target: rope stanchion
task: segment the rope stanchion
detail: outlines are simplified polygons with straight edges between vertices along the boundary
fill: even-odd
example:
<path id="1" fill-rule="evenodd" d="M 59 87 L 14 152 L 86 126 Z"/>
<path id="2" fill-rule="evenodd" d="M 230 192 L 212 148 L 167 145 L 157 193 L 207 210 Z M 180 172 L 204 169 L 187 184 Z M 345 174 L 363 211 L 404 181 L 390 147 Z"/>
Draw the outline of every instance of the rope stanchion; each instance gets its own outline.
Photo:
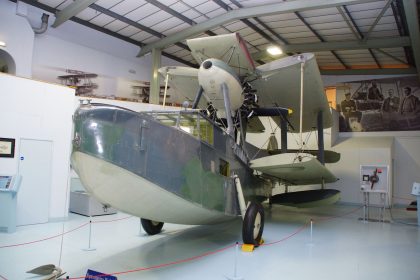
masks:
<path id="1" fill-rule="evenodd" d="M 92 228 L 92 222 L 90 219 L 89 224 L 89 234 L 88 243 L 88 247 L 83 249 L 85 251 L 94 251 L 97 249 L 93 247 L 91 247 Z"/>
<path id="2" fill-rule="evenodd" d="M 229 280 L 243 280 L 243 277 L 238 276 L 237 273 L 237 268 L 238 256 L 239 246 L 239 242 L 236 242 L 235 247 L 234 264 L 233 275 L 232 277 L 226 276 L 225 277 Z"/>

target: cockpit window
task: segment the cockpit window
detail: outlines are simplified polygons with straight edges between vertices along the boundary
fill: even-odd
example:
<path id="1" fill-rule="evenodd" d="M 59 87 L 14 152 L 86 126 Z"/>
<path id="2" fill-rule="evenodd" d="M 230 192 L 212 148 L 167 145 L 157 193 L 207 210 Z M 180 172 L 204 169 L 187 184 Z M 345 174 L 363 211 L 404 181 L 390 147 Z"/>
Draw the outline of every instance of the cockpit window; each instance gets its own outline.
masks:
<path id="1" fill-rule="evenodd" d="M 149 113 L 157 120 L 163 124 L 169 126 L 176 127 L 181 130 L 196 137 L 205 142 L 209 144 L 213 145 L 214 142 L 213 137 L 213 124 L 206 119 L 197 112 L 185 111 L 180 111 L 176 112 L 155 112 Z"/>

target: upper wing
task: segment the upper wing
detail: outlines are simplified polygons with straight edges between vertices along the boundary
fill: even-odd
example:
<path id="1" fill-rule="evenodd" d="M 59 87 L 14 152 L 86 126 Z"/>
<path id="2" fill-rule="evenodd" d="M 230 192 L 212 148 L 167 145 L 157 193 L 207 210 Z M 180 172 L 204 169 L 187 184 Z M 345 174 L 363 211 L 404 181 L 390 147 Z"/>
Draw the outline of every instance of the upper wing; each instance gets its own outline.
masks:
<path id="1" fill-rule="evenodd" d="M 287 153 L 285 154 L 280 154 L 263 157 L 250 161 L 250 167 L 265 174 L 276 177 L 287 183 L 295 185 L 301 185 L 314 184 L 329 183 L 337 181 L 337 179 L 329 170 L 310 154 L 299 154 L 301 161 L 297 160 L 297 153 Z"/>
<path id="2" fill-rule="evenodd" d="M 243 76 L 248 73 L 252 73 L 256 67 L 246 46 L 246 42 L 239 36 L 239 33 L 233 33 L 229 34 L 215 36 L 196 38 L 187 40 L 187 44 L 191 50 L 191 54 L 200 65 L 205 60 L 209 58 L 214 58 L 219 59 L 225 62 L 236 71 L 239 76 Z"/>
<path id="3" fill-rule="evenodd" d="M 301 63 L 297 56 L 289 56 L 257 67 L 257 71 L 261 76 L 261 78 L 251 82 L 253 88 L 257 90 L 260 106 L 279 106 L 292 109 L 293 114 L 289 116 L 289 120 L 296 132 L 299 132 L 300 114 Z M 304 66 L 303 101 L 303 115 L 302 128 L 303 132 L 312 130 L 317 127 L 317 113 L 323 111 L 323 124 L 325 128 L 332 126 L 332 118 L 327 99 L 325 95 L 320 73 L 315 58 L 313 54 L 301 54 L 305 62 Z"/>
<path id="4" fill-rule="evenodd" d="M 181 103 L 186 100 L 192 103 L 196 96 L 199 88 L 198 77 L 198 69 L 189 67 L 175 66 L 170 66 L 168 67 L 163 67 L 158 70 L 161 75 L 165 78 L 168 76 L 168 83 L 170 87 L 175 100 L 179 101 Z M 207 108 L 207 101 L 203 95 L 198 105 L 199 108 Z"/>

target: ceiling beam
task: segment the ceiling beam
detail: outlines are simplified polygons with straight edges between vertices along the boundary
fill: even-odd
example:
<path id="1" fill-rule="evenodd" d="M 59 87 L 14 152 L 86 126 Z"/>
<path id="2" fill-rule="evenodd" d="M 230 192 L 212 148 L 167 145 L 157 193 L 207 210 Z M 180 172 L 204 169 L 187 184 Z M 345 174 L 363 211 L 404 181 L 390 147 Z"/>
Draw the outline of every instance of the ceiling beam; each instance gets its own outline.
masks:
<path id="1" fill-rule="evenodd" d="M 309 24 L 299 12 L 295 12 L 294 14 L 298 17 L 311 32 L 322 42 L 325 42 L 325 39 Z M 333 50 L 331 50 L 331 52 L 336 59 L 347 69 L 349 68 L 340 56 Z"/>
<path id="2" fill-rule="evenodd" d="M 386 56 L 390 57 L 391 58 L 397 62 L 399 62 L 399 63 L 407 65 L 407 62 L 402 59 L 399 58 L 383 50 L 378 48 L 379 49 L 375 49 L 375 51 L 377 51 L 381 53 Z"/>
<path id="3" fill-rule="evenodd" d="M 68 20 L 70 20 L 77 23 L 103 33 L 114 37 L 132 44 L 141 47 L 145 45 L 140 42 L 112 31 L 103 27 L 95 25 L 88 21 L 83 20 L 75 16 L 74 16 Z M 56 9 L 36 1 L 30 0 L 19 0 L 20 1 L 38 8 L 53 14 L 55 14 L 59 11 Z M 169 58 L 189 66 L 193 67 L 197 67 L 197 65 L 168 53 L 162 51 L 162 55 Z M 18 0 L 9 0 L 12 2 L 16 3 Z"/>
<path id="4" fill-rule="evenodd" d="M 364 40 L 366 40 L 370 37 L 371 33 L 378 23 L 390 6 L 391 4 L 394 0 L 388 0 L 388 1 L 383 8 L 366 34 L 365 36 L 364 34 Z"/>
<path id="5" fill-rule="evenodd" d="M 402 36 L 407 36 L 408 34 L 407 27 L 405 23 L 405 18 L 403 18 L 401 10 L 402 11 L 403 10 L 401 1 L 394 1 L 391 5 L 391 6 L 393 13 L 394 18 L 398 28 L 399 35 Z M 414 61 L 412 53 L 411 48 L 407 47 L 404 47 L 404 51 L 406 58 L 406 59 L 410 65 L 410 66 L 414 67 Z"/>
<path id="6" fill-rule="evenodd" d="M 343 5 L 357 4 L 377 1 L 375 0 L 298 0 L 294 1 L 282 2 L 279 3 L 245 8 L 232 10 L 213 18 L 172 35 L 145 46 L 139 52 L 138 56 L 142 56 L 150 52 L 153 48 L 161 49 L 178 42 L 197 35 L 207 30 L 210 30 L 218 26 L 237 20 L 261 16 L 266 16 L 275 14 L 279 14 L 325 8 L 335 7 Z"/>
<path id="7" fill-rule="evenodd" d="M 165 5 L 160 2 L 156 0 L 144 0 L 148 3 L 153 5 L 166 12 L 174 17 L 175 17 L 190 25 L 193 25 L 198 24 L 195 21 L 170 8 L 169 6 Z M 205 33 L 210 36 L 211 36 L 218 35 L 211 31 L 206 31 Z"/>
<path id="8" fill-rule="evenodd" d="M 322 75 L 401 75 L 416 74 L 417 72 L 415 68 L 383 68 L 379 69 L 346 69 L 342 70 L 340 69 L 334 70 L 320 69 L 321 76 Z"/>
<path id="9" fill-rule="evenodd" d="M 76 0 L 61 10 L 56 13 L 56 18 L 54 22 L 51 26 L 55 28 L 62 24 L 66 21 L 75 16 L 92 4 L 98 1 L 99 0 Z"/>
<path id="10" fill-rule="evenodd" d="M 272 44 L 276 44 L 278 42 L 276 42 L 268 35 L 262 30 L 250 21 L 251 20 L 245 19 L 241 19 L 241 21 L 247 25 L 250 28 L 256 32 L 262 37 Z M 226 4 L 221 0 L 213 0 L 213 2 L 214 2 L 222 8 L 227 11 L 229 11 L 233 10 L 230 6 Z"/>
<path id="11" fill-rule="evenodd" d="M 295 44 L 281 46 L 284 53 L 291 53 L 316 52 L 336 50 L 347 50 L 370 49 L 389 48 L 411 46 L 411 41 L 409 36 L 405 36 L 403 37 L 398 37 L 382 39 L 371 39 L 367 41 L 337 41 L 321 42 L 313 43 Z M 262 58 L 267 55 L 266 51 L 261 51 L 253 54 L 254 59 L 258 58 Z"/>
<path id="12" fill-rule="evenodd" d="M 282 44 L 282 45 L 287 44 L 289 44 L 287 40 L 281 36 L 270 27 L 258 18 L 256 17 L 253 18 L 253 19 L 264 28 L 279 40 Z M 238 1 L 234 0 L 230 0 L 230 2 L 237 6 L 239 8 L 243 8 L 243 7 Z"/>
<path id="13" fill-rule="evenodd" d="M 404 7 L 404 11 L 407 22 L 409 32 L 411 41 L 411 46 L 413 51 L 415 64 L 419 81 L 420 81 L 420 41 L 419 20 L 417 7 L 416 0 L 404 0 L 403 3 Z"/>
<path id="14" fill-rule="evenodd" d="M 342 6 L 344 7 L 337 7 L 337 9 L 341 15 L 341 16 L 345 21 L 347 25 L 355 37 L 355 38 L 360 40 L 362 36 L 361 37 L 361 33 L 358 28 L 354 21 L 354 20 L 346 7 L 347 6 Z"/>
<path id="15" fill-rule="evenodd" d="M 150 34 L 159 38 L 163 38 L 166 36 L 165 35 L 159 32 L 139 23 L 121 15 L 112 11 L 95 4 L 93 4 L 89 7 L 97 11 L 121 21 L 127 24 L 137 28 Z M 188 46 L 182 43 L 177 43 L 174 45 L 176 45 L 181 48 L 189 51 L 189 50 Z"/>
<path id="16" fill-rule="evenodd" d="M 347 24 L 355 36 L 359 41 L 364 39 L 362 38 L 364 38 L 363 34 L 349 11 L 346 6 L 345 7 L 344 5 L 342 10 L 341 7 L 337 7 L 342 16 L 346 21 Z M 381 68 L 381 65 L 379 61 L 372 50 L 372 49 L 369 48 L 368 50 L 373 59 L 378 67 Z"/>

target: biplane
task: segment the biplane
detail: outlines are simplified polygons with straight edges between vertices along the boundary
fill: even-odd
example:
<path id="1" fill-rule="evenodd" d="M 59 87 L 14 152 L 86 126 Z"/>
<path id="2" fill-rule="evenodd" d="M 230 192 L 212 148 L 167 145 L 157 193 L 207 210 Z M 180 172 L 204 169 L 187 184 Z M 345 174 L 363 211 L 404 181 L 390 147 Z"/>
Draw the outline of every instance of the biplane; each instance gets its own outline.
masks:
<path id="1" fill-rule="evenodd" d="M 237 33 L 187 40 L 193 56 L 200 65 L 199 69 L 178 66 L 162 67 L 159 71 L 176 94 L 181 94 L 188 103 L 181 110 L 138 112 L 115 106 L 89 103 L 80 106 L 73 117 L 75 125 L 72 158 L 72 165 L 87 190 L 102 203 L 139 217 L 146 232 L 153 235 L 160 232 L 164 222 L 196 225 L 213 224 L 243 217 L 242 235 L 244 243 L 258 246 L 261 241 L 264 225 L 264 209 L 261 203 L 268 200 L 272 203 L 283 203 L 295 200 L 309 204 L 315 200 L 337 201 L 339 191 L 324 188 L 312 191 L 273 195 L 273 188 L 276 183 L 285 184 L 290 188 L 295 185 L 319 184 L 323 186 L 338 179 L 325 167 L 324 162 L 334 162 L 338 160 L 337 154 L 324 151 L 323 129 L 332 126 L 332 117 L 324 91 L 314 54 L 301 54 L 287 57 L 259 66 L 255 65 L 243 39 Z M 279 149 L 276 139 L 272 139 L 270 149 L 260 149 L 247 142 L 247 133 L 264 131 L 260 117 L 269 117 L 281 127 L 281 145 Z M 287 133 L 303 133 L 318 130 L 318 151 L 288 150 Z"/>

